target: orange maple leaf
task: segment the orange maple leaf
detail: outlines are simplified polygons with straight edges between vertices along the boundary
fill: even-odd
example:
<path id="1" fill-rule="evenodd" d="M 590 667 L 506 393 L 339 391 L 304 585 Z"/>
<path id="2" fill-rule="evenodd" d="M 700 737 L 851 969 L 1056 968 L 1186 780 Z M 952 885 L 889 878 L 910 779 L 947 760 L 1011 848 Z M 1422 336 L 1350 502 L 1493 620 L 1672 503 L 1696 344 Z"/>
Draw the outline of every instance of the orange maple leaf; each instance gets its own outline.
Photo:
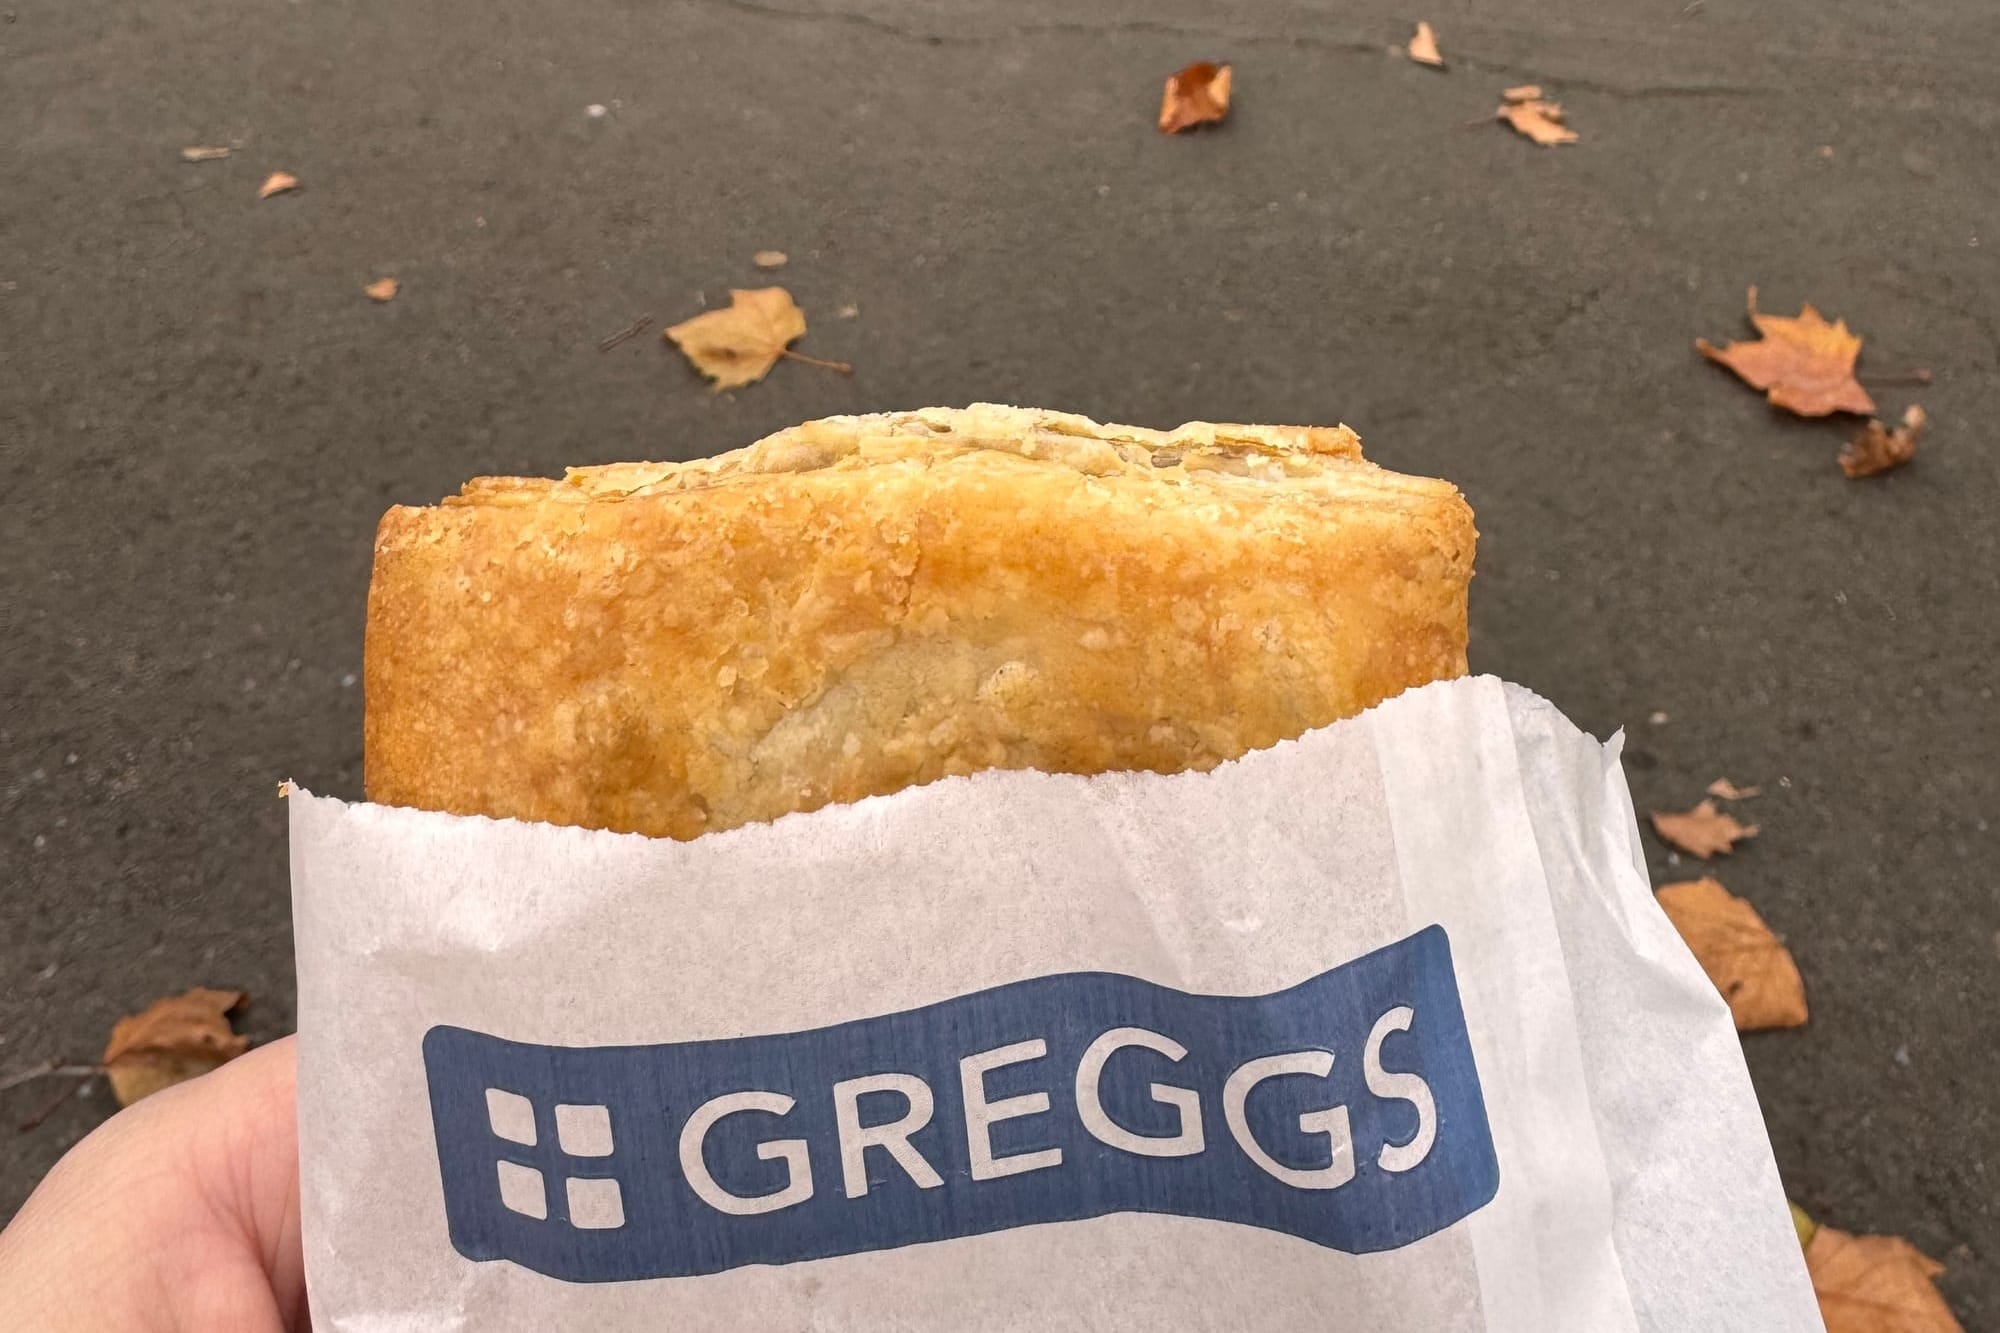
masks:
<path id="1" fill-rule="evenodd" d="M 1157 127 L 1164 133 L 1178 133 L 1198 125 L 1220 121 L 1229 113 L 1232 82 L 1231 65 L 1197 61 L 1167 77 Z"/>
<path id="2" fill-rule="evenodd" d="M 663 337 L 677 346 L 700 373 L 714 380 L 715 392 L 743 387 L 762 379 L 782 356 L 851 375 L 853 368 L 849 364 L 812 357 L 789 350 L 789 344 L 806 333 L 806 319 L 785 288 L 732 289 L 730 307 L 710 311 L 663 330 Z"/>
<path id="3" fill-rule="evenodd" d="M 1731 815 L 1719 810 L 1712 799 L 1704 799 L 1691 810 L 1684 812 L 1651 812 L 1649 818 L 1659 836 L 1674 847 L 1704 860 L 1732 851 L 1736 842 L 1756 836 L 1759 826 L 1742 824 Z"/>
<path id="4" fill-rule="evenodd" d="M 1854 376 L 1854 366 L 1864 341 L 1850 331 L 1842 320 L 1829 324 L 1809 302 L 1798 317 L 1769 316 L 1758 312 L 1756 287 L 1750 287 L 1747 300 L 1749 317 L 1762 336 L 1757 342 L 1733 342 L 1720 349 L 1700 337 L 1694 343 L 1703 356 L 1727 367 L 1753 387 L 1766 391 L 1769 403 L 1802 416 L 1822 416 L 1837 412 L 1872 414 L 1874 402 Z"/>
<path id="5" fill-rule="evenodd" d="M 1663 885 L 1655 896 L 1707 975 L 1727 1002 L 1738 1031 L 1800 1026 L 1808 1015 L 1803 982 L 1792 956 L 1749 903 L 1731 893 L 1715 879 L 1703 879 Z"/>
<path id="6" fill-rule="evenodd" d="M 245 1052 L 249 1040 L 232 1032 L 228 1015 L 248 1002 L 245 992 L 216 990 L 198 987 L 176 996 L 161 999 L 139 1014 L 121 1018 L 115 1026 L 101 1061 L 120 1106 L 126 1106 L 148 1095 L 208 1071 Z"/>
<path id="7" fill-rule="evenodd" d="M 1876 475 L 1904 465 L 1912 459 L 1927 424 L 1927 416 L 1921 406 L 1911 405 L 1904 414 L 1903 425 L 1893 430 L 1887 429 L 1880 420 L 1871 419 L 1861 435 L 1844 447 L 1839 459 L 1842 470 L 1850 479 Z"/>
<path id="8" fill-rule="evenodd" d="M 1806 1246 L 1806 1260 L 1827 1333 L 1964 1333 L 1962 1328 L 1932 1281 L 1945 1269 L 1900 1236 L 1855 1236 L 1827 1226 L 1817 1226 Z"/>

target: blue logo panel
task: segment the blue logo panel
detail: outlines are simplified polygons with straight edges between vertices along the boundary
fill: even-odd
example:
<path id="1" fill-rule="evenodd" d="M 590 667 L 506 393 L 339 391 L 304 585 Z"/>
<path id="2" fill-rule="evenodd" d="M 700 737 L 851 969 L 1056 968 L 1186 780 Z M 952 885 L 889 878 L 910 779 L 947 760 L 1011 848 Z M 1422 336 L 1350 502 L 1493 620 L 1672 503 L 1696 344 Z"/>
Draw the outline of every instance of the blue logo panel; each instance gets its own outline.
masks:
<path id="1" fill-rule="evenodd" d="M 470 1260 L 504 1259 L 572 1283 L 671 1277 L 820 1258 L 1128 1211 L 1167 1213 L 1268 1228 L 1349 1253 L 1391 1250 L 1443 1229 L 1486 1204 L 1497 1191 L 1498 1170 L 1444 931 L 1437 925 L 1280 992 L 1252 997 L 1197 996 L 1114 973 L 1071 973 L 1021 981 L 912 1010 L 800 1032 L 658 1045 L 571 1048 L 525 1044 L 446 1025 L 430 1029 L 423 1043 L 450 1240 Z"/>

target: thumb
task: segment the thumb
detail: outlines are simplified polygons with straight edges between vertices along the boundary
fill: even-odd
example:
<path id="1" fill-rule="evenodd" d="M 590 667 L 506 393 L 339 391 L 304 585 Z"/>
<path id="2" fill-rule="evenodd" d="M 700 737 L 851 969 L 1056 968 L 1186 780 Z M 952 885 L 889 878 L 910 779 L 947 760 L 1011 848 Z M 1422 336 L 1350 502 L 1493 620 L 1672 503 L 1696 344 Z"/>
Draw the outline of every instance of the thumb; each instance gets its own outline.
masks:
<path id="1" fill-rule="evenodd" d="M 286 1328 L 304 1327 L 306 1306 L 300 1227 L 300 1186 L 296 1107 L 296 1036 L 291 1036 L 253 1050 L 208 1075 L 182 1087 L 191 1103 L 186 1112 L 197 1128 L 192 1140 L 194 1180 L 210 1182 L 208 1196 L 219 1224 L 234 1230 L 260 1263 Z"/>
<path id="2" fill-rule="evenodd" d="M 295 1039 L 288 1038 L 245 1055 L 207 1075 L 151 1096 L 111 1118 L 63 1157 L 0 1236 L 0 1289 L 8 1293 L 0 1330 L 92 1330 L 303 1329 L 307 1322 L 300 1233 L 295 1091 Z"/>

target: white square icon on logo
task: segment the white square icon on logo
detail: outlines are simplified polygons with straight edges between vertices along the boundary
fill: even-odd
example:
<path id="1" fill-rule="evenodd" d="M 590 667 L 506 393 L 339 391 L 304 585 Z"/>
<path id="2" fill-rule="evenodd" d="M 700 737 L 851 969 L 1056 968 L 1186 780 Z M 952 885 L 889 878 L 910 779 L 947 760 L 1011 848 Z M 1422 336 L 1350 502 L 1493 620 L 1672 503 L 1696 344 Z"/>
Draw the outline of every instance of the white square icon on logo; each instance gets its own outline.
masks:
<path id="1" fill-rule="evenodd" d="M 572 1226 L 581 1229 L 614 1229 L 624 1224 L 621 1190 L 617 1179 L 570 1177 L 565 1181 L 569 1221 Z"/>
<path id="2" fill-rule="evenodd" d="M 533 1105 L 527 1098 L 511 1092 L 489 1087 L 485 1093 L 489 1122 L 493 1133 L 499 1137 L 524 1146 L 533 1146 L 538 1142 Z"/>
<path id="3" fill-rule="evenodd" d="M 591 1157 L 609 1156 L 613 1151 L 614 1145 L 608 1107 L 597 1104 L 559 1104 L 554 1108 L 558 1143 L 564 1152 L 574 1156 Z"/>
<path id="4" fill-rule="evenodd" d="M 506 1208 L 516 1213 L 539 1220 L 548 1218 L 548 1203 L 543 1174 L 537 1169 L 501 1159 L 496 1163 L 501 1201 Z"/>

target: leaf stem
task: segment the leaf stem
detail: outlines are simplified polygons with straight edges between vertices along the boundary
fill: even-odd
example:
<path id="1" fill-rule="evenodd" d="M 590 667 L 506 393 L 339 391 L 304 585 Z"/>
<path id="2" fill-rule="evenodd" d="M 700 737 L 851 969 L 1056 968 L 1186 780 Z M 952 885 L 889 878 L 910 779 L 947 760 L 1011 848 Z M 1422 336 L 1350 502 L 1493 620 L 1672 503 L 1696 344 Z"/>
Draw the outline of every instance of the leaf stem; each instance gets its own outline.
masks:
<path id="1" fill-rule="evenodd" d="M 780 355 L 785 358 L 802 362 L 811 365 L 849 375 L 854 373 L 852 364 L 844 362 L 823 359 L 800 353 L 787 348 L 782 350 Z"/>
<path id="2" fill-rule="evenodd" d="M 654 321 L 654 316 L 648 313 L 635 320 L 633 324 L 622 330 L 601 340 L 598 345 L 599 352 L 607 352 L 646 331 Z"/>
<path id="3" fill-rule="evenodd" d="M 0 1078 L 0 1093 L 43 1077 L 88 1077 L 103 1071 L 100 1065 L 60 1065 L 48 1060 L 42 1064 Z"/>

